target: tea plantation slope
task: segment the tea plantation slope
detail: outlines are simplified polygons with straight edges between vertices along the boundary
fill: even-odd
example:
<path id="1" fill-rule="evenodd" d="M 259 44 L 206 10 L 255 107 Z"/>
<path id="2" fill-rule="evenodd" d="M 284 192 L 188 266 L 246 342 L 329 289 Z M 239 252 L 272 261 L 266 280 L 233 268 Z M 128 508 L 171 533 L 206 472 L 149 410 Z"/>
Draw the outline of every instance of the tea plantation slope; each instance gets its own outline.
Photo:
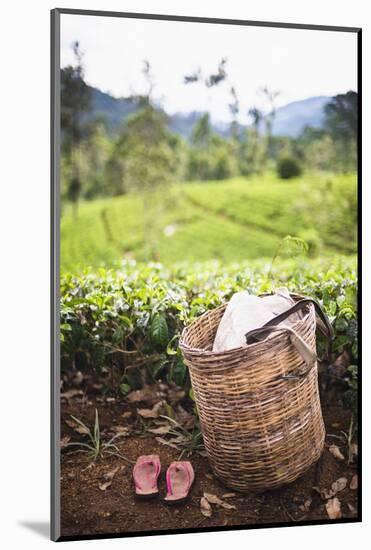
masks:
<path id="1" fill-rule="evenodd" d="M 156 242 L 155 259 L 169 265 L 183 260 L 200 261 L 215 259 L 227 262 L 273 256 L 282 237 L 290 233 L 303 238 L 309 243 L 311 255 L 331 253 L 356 253 L 356 177 L 352 175 L 341 176 L 309 175 L 288 181 L 279 180 L 273 175 L 268 174 L 263 177 L 243 178 L 213 182 L 182 183 L 161 197 L 154 217 L 150 224 L 152 237 Z M 87 266 L 112 265 L 123 259 L 147 260 L 148 256 L 148 235 L 145 231 L 143 221 L 145 214 L 141 198 L 133 194 L 113 198 L 97 200 L 80 204 L 77 217 L 73 215 L 71 206 L 64 207 L 61 223 L 61 263 L 63 269 L 77 269 Z"/>

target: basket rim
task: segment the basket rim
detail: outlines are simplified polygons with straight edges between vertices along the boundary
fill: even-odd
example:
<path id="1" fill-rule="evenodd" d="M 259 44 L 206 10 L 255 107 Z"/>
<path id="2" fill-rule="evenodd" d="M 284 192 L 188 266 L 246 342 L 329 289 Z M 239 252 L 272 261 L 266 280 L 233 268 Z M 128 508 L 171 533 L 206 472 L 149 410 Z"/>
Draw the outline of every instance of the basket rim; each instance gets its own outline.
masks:
<path id="1" fill-rule="evenodd" d="M 204 354 L 215 357 L 234 354 L 241 351 L 241 350 L 246 351 L 247 349 L 252 350 L 266 342 L 267 338 L 259 342 L 252 343 L 222 351 L 214 351 L 203 348 L 199 348 L 191 347 L 183 341 L 184 336 L 186 332 L 192 325 L 208 315 L 211 311 L 215 311 L 219 309 L 226 308 L 229 302 L 225 302 L 217 307 L 207 311 L 198 317 L 191 323 L 187 326 L 183 328 L 179 342 L 179 346 L 182 351 L 184 350 L 189 353 Z M 307 318 L 314 310 L 314 305 L 309 304 L 310 311 L 301 319 L 292 324 L 292 328 L 297 329 Z M 296 301 L 305 298 L 305 296 L 298 293 L 290 293 L 290 296 Z M 270 342 L 274 342 L 281 337 L 280 333 L 273 334 L 269 338 Z M 274 291 L 269 293 L 263 293 L 258 295 L 259 297 L 273 295 Z"/>

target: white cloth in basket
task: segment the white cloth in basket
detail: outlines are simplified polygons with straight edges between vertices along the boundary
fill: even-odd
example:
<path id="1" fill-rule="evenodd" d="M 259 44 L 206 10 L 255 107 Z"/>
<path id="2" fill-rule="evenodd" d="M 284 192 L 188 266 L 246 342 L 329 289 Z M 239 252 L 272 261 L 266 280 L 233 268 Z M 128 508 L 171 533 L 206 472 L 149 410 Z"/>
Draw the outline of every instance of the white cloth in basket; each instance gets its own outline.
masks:
<path id="1" fill-rule="evenodd" d="M 251 295 L 246 291 L 242 291 L 233 295 L 225 310 L 224 314 L 218 328 L 214 342 L 212 351 L 216 352 L 220 352 L 246 345 L 245 335 L 250 331 L 262 326 L 274 317 L 290 308 L 295 303 L 286 288 L 280 288 L 272 295 L 261 297 Z M 301 318 L 300 313 L 295 313 L 278 325 L 288 326 Z"/>

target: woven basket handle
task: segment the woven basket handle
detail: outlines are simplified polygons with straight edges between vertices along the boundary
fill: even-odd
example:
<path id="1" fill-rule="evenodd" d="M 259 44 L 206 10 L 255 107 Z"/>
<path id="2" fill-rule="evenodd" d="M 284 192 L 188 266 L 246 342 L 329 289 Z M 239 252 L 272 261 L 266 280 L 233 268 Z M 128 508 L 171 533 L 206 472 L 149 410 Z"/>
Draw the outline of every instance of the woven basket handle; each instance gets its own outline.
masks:
<path id="1" fill-rule="evenodd" d="M 295 303 L 292 307 L 275 317 L 259 328 L 249 331 L 245 336 L 247 345 L 249 344 L 260 341 L 266 337 L 269 332 L 276 331 L 284 331 L 288 333 L 291 342 L 306 363 L 306 368 L 299 371 L 282 376 L 283 379 L 297 379 L 305 377 L 315 365 L 317 360 L 317 355 L 299 335 L 291 327 L 280 327 L 276 325 L 288 318 L 292 314 L 306 307 L 310 304 L 314 304 L 317 320 L 317 328 L 328 338 L 329 346 L 333 338 L 333 330 L 330 322 L 318 303 L 311 299 L 305 298 Z"/>

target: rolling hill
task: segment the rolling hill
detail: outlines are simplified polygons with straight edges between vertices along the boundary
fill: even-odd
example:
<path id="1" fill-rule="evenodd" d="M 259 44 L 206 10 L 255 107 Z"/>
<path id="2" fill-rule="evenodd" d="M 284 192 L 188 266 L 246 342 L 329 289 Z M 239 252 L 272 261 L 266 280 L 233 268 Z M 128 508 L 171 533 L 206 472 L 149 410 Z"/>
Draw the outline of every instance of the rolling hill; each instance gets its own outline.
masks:
<path id="1" fill-rule="evenodd" d="M 331 98 L 327 96 L 317 96 L 290 103 L 277 109 L 276 115 L 273 127 L 273 134 L 277 136 L 283 136 L 298 137 L 306 125 L 321 127 L 324 120 L 324 108 Z M 128 98 L 116 98 L 111 95 L 91 86 L 92 102 L 92 110 L 88 118 L 93 119 L 99 117 L 104 119 L 110 134 L 115 135 L 129 115 L 135 112 L 136 106 L 134 102 Z M 194 111 L 187 113 L 176 113 L 170 116 L 169 129 L 188 139 L 196 122 L 202 116 L 202 112 Z M 229 131 L 228 125 L 224 123 L 217 123 L 213 125 L 215 133 L 225 136 Z"/>
<path id="2" fill-rule="evenodd" d="M 273 258 L 282 239 L 289 233 L 307 240 L 312 255 L 351 254 L 356 252 L 356 175 L 308 175 L 287 181 L 279 180 L 274 174 L 266 174 L 263 182 L 260 176 L 219 181 L 185 183 L 163 194 L 156 211 L 156 216 L 149 219 L 140 196 L 132 194 L 80 203 L 78 215 L 74 216 L 70 205 L 64 209 L 61 221 L 61 265 L 63 270 L 89 265 L 97 267 L 103 263 L 110 265 L 123 259 L 147 260 L 149 240 L 156 241 L 156 259 L 167 265 L 183 261 L 201 261 L 215 259 L 228 262 L 259 258 Z M 151 240 L 148 232 L 149 222 L 151 229 Z"/>

